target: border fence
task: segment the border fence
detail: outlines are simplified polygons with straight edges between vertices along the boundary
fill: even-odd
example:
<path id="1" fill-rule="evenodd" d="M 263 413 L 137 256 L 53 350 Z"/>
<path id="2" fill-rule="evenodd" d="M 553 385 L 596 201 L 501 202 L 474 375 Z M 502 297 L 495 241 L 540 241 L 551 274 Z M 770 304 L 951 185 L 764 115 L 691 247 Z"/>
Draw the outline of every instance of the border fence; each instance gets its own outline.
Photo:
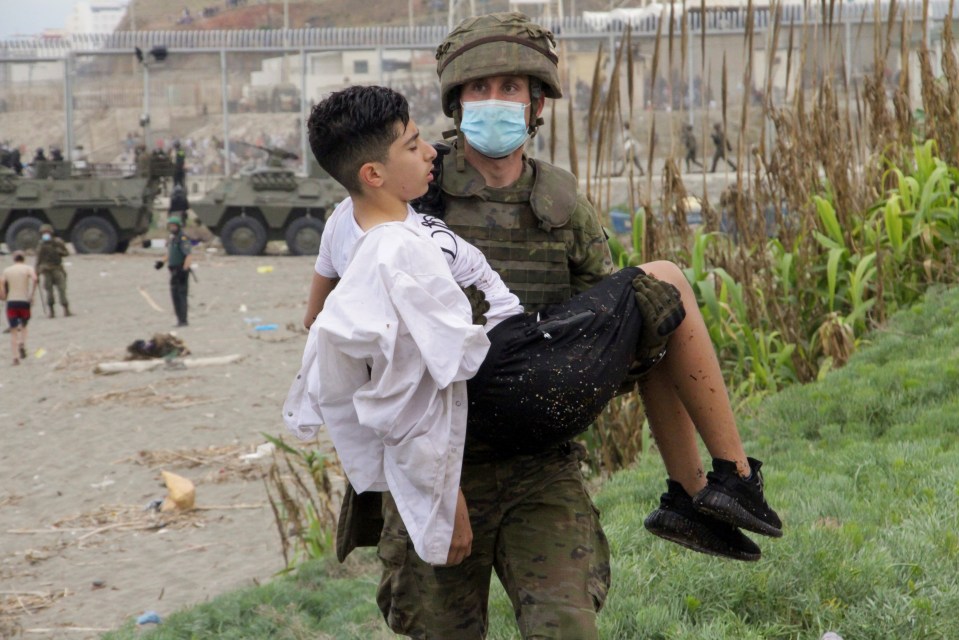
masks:
<path id="1" fill-rule="evenodd" d="M 254 144 L 298 148 L 303 159 L 309 156 L 304 123 L 310 106 L 325 93 L 350 83 L 378 83 L 395 85 L 409 95 L 418 119 L 429 124 L 440 114 L 432 53 L 448 32 L 447 25 L 216 31 L 135 31 L 47 38 L 0 39 L 0 142 L 27 144 L 16 137 L 33 135 L 31 147 L 49 145 L 71 151 L 82 145 L 97 161 L 109 161 L 129 151 L 129 142 L 167 144 L 178 138 L 202 139 L 209 148 L 203 171 L 228 174 L 248 161 L 240 150 L 231 153 L 230 143 L 238 137 Z M 598 56 L 608 84 L 615 52 L 628 36 L 636 51 L 635 85 L 644 114 L 623 116 L 641 122 L 669 112 L 689 120 L 715 118 L 719 90 L 726 91 L 727 69 L 732 94 L 748 94 L 773 76 L 782 101 L 791 85 L 816 82 L 816 77 L 789 76 L 809 72 L 786 68 L 784 47 L 798 47 L 799 36 L 771 45 L 774 24 L 822 43 L 813 49 L 823 57 L 818 73 L 840 73 L 851 82 L 872 71 L 874 43 L 895 23 L 901 25 L 925 20 L 932 24 L 930 48 L 944 20 L 959 13 L 947 0 L 925 2 L 781 3 L 749 9 L 668 5 L 660 13 L 631 18 L 568 17 L 541 20 L 553 30 L 563 51 L 565 96 L 582 111 L 593 87 Z M 893 51 L 888 60 L 888 74 L 899 74 L 910 61 L 898 59 Z M 668 47 L 668 59 L 651 66 L 652 51 Z M 21 125 L 41 112 L 47 112 L 42 128 Z M 896 27 L 896 37 L 909 37 L 907 29 Z M 660 47 L 657 39 L 670 40 Z"/>

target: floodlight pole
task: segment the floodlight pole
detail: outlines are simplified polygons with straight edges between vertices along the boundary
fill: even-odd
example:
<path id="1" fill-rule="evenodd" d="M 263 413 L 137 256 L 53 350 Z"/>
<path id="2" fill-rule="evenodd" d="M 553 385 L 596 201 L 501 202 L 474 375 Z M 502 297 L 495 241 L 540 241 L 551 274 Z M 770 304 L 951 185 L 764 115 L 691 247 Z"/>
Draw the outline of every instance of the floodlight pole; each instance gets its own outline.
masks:
<path id="1" fill-rule="evenodd" d="M 145 58 L 141 64 L 143 71 L 143 102 L 144 100 L 143 114 L 141 118 L 142 122 L 145 148 L 148 154 L 152 149 L 150 134 L 150 88 L 149 65 Z"/>
<path id="2" fill-rule="evenodd" d="M 71 50 L 64 58 L 64 89 L 65 111 L 66 126 L 65 137 L 65 146 L 64 150 L 66 154 L 72 153 L 74 146 L 74 128 L 73 118 L 74 114 L 73 105 L 73 80 L 75 61 L 74 54 Z"/>

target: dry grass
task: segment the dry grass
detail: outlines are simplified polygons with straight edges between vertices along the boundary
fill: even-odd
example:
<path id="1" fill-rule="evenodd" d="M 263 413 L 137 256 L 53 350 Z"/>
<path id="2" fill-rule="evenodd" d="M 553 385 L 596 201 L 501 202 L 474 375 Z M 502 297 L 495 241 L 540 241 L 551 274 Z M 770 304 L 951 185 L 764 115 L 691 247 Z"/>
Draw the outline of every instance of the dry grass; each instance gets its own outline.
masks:
<path id="1" fill-rule="evenodd" d="M 17 619 L 23 616 L 30 616 L 53 605 L 58 600 L 70 594 L 67 589 L 52 591 L 31 591 L 27 592 L 7 591 L 0 591 L 0 637 L 7 638 L 18 637 L 23 630 L 21 626 L 17 624 Z"/>
<path id="2" fill-rule="evenodd" d="M 208 483 L 218 483 L 237 480 L 249 481 L 262 479 L 267 473 L 263 465 L 259 464 L 257 460 L 248 460 L 240 457 L 244 455 L 255 453 L 257 447 L 249 445 L 229 445 L 202 449 L 193 449 L 141 451 L 134 457 L 124 459 L 119 462 L 129 462 L 153 468 L 191 469 L 208 468 L 204 475 L 196 480 L 197 484 Z"/>
<path id="3" fill-rule="evenodd" d="M 893 186 L 888 168 L 909 166 L 916 139 L 934 139 L 941 158 L 953 166 L 959 165 L 959 64 L 953 52 L 952 24 L 946 20 L 942 33 L 942 77 L 935 77 L 933 56 L 927 45 L 935 35 L 926 19 L 914 22 L 894 3 L 884 17 L 877 10 L 872 67 L 861 78 L 847 77 L 845 28 L 839 19 L 842 3 L 819 5 L 824 14 L 820 24 L 783 25 L 781 12 L 773 5 L 770 31 L 756 29 L 750 4 L 743 42 L 745 55 L 742 78 L 731 77 L 724 53 L 720 72 L 718 109 L 725 132 L 732 130 L 733 159 L 738 168 L 719 202 L 711 202 L 707 193 L 701 195 L 705 230 L 716 231 L 722 216 L 738 230 L 735 242 L 715 242 L 709 250 L 709 264 L 730 274 L 742 286 L 748 325 L 776 332 L 787 343 L 798 345 L 791 362 L 800 381 L 814 380 L 824 359 L 840 367 L 855 348 L 855 337 L 849 324 L 826 305 L 824 296 L 811 295 L 820 282 L 825 250 L 814 234 L 820 224 L 812 195 L 825 195 L 834 208 L 846 247 L 855 254 L 878 251 L 877 268 L 883 269 L 880 247 L 864 246 L 865 238 L 854 233 L 866 212 Z M 642 262 L 665 258 L 688 266 L 693 249 L 686 211 L 687 196 L 697 191 L 687 186 L 678 165 L 684 152 L 675 143 L 679 125 L 692 117 L 683 110 L 648 121 L 649 163 L 651 167 L 654 139 L 669 139 L 659 198 L 652 202 L 652 171 L 644 181 L 630 177 L 629 208 L 645 213 L 645 229 L 632 250 Z M 611 143 L 633 110 L 631 89 L 624 101 L 619 91 L 620 66 L 633 69 L 629 32 L 622 34 L 610 81 L 603 83 L 604 51 L 598 54 L 588 125 L 591 134 L 587 146 L 587 191 L 600 213 L 609 209 L 608 188 Z M 626 447 L 643 416 L 633 397 L 619 398 L 599 422 L 598 437 L 603 468 L 629 463 L 642 446 Z M 650 60 L 650 78 L 684 79 L 695 33 L 663 31 L 661 21 Z M 799 290 L 786 291 L 775 275 L 774 255 L 766 249 L 768 238 L 767 217 L 776 222 L 778 242 L 794 255 Z M 951 253 L 928 262 L 926 281 L 950 279 Z M 868 327 L 883 323 L 887 314 L 881 289 L 870 294 L 878 300 L 865 316 Z M 756 41 L 778 53 L 766 57 L 765 77 L 753 77 Z M 909 60 L 918 56 L 921 96 L 910 96 Z M 772 78 L 777 64 L 785 66 L 787 85 L 775 101 Z M 888 71 L 895 46 L 904 68 L 897 81 Z M 699 77 L 709 78 L 711 60 L 697 59 Z M 731 102 L 729 86 L 746 87 L 738 104 Z M 701 142 L 708 141 L 706 121 L 700 108 L 693 116 L 703 118 Z M 921 111 L 915 111 L 909 100 L 921 99 Z M 863 33 L 865 23 L 849 27 Z M 706 33 L 699 34 L 705 52 Z M 648 93 L 657 94 L 654 79 Z"/>
<path id="4" fill-rule="evenodd" d="M 345 475 L 335 453 L 328 456 L 320 455 L 315 448 L 308 450 L 297 448 L 278 439 L 273 441 L 278 447 L 264 482 L 280 539 L 285 565 L 292 569 L 300 559 L 320 557 L 329 551 L 333 543 L 333 533 L 336 527 L 337 515 L 343 494 Z"/>
<path id="5" fill-rule="evenodd" d="M 82 542 L 88 538 L 107 531 L 156 530 L 167 528 L 183 528 L 191 526 L 202 526 L 202 517 L 200 512 L 196 510 L 182 512 L 178 511 L 162 513 L 141 506 L 129 505 L 101 505 L 98 509 L 92 512 L 77 514 L 60 519 L 51 525 L 54 529 L 78 534 L 77 543 Z"/>

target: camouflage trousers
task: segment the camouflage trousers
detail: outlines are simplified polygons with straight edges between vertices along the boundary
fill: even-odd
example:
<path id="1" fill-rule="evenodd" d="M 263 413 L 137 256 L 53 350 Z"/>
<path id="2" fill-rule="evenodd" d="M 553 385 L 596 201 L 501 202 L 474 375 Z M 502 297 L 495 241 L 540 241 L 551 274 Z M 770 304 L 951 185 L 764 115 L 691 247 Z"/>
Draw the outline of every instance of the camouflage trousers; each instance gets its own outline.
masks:
<path id="1" fill-rule="evenodd" d="M 391 496 L 384 494 L 383 509 L 385 524 L 377 551 L 385 569 L 377 593 L 377 602 L 392 631 L 417 639 L 468 640 L 485 638 L 488 627 L 488 604 L 491 576 L 494 568 L 511 601 L 523 639 L 563 639 L 586 640 L 597 638 L 596 615 L 603 605 L 610 583 L 609 547 L 599 521 L 599 513 L 586 491 L 579 465 L 585 452 L 576 445 L 565 445 L 540 454 L 516 456 L 500 462 L 464 463 L 461 486 L 468 504 L 473 535 L 472 554 L 456 567 L 434 567 L 422 561 L 415 553 Z"/>
<path id="2" fill-rule="evenodd" d="M 65 307 L 70 306 L 66 294 L 67 280 L 66 271 L 62 268 L 44 269 L 40 274 L 44 290 L 46 294 L 45 297 L 49 309 L 53 309 L 55 301 L 54 294 L 54 288 L 56 288 L 60 304 Z"/>

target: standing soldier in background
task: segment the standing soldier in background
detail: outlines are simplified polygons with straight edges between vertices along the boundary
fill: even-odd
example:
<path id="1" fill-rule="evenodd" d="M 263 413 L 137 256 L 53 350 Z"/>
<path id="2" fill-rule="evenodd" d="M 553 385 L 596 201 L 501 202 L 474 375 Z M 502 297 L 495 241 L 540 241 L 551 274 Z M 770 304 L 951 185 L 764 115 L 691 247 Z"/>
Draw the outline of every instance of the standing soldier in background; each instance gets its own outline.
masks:
<path id="1" fill-rule="evenodd" d="M 69 251 L 65 243 L 60 239 L 55 237 L 53 227 L 47 223 L 40 227 L 41 241 L 38 246 L 35 267 L 37 273 L 41 280 L 44 291 L 48 314 L 50 318 L 55 318 L 55 304 L 54 289 L 55 287 L 65 316 L 68 317 L 72 315 L 66 293 L 67 283 L 67 276 L 63 264 L 63 258 L 69 256 Z"/>
<path id="2" fill-rule="evenodd" d="M 720 122 L 716 122 L 714 126 L 711 136 L 712 141 L 715 146 L 714 156 L 712 162 L 711 173 L 715 173 L 717 165 L 720 159 L 724 159 L 733 171 L 737 169 L 736 165 L 727 157 L 727 151 L 733 151 Z"/>
<path id="3" fill-rule="evenodd" d="M 697 160 L 697 141 L 693 129 L 693 125 L 689 124 L 685 124 L 682 131 L 681 140 L 685 149 L 685 154 L 686 170 L 688 173 L 691 169 L 691 162 L 702 169 L 703 165 Z"/>
<path id="4" fill-rule="evenodd" d="M 136 146 L 134 150 L 134 159 L 136 167 L 136 174 L 141 177 L 147 177 L 151 174 L 150 155 L 147 151 L 145 145 L 141 143 Z"/>
<path id="5" fill-rule="evenodd" d="M 178 186 L 185 189 L 185 151 L 181 148 L 181 144 L 179 140 L 174 142 L 173 164 L 174 162 L 173 181 L 174 187 Z"/>
<path id="6" fill-rule="evenodd" d="M 641 165 L 639 150 L 639 145 L 632 136 L 630 129 L 630 124 L 628 121 L 623 123 L 623 145 L 624 151 L 623 168 L 619 175 L 626 172 L 631 163 L 638 171 L 639 176 L 644 176 L 645 172 Z"/>
<path id="7" fill-rule="evenodd" d="M 27 335 L 27 328 L 31 315 L 31 306 L 37 287 L 37 278 L 35 270 L 25 263 L 24 253 L 18 250 L 13 253 L 14 264 L 6 268 L 0 275 L 0 300 L 6 300 L 6 313 L 11 335 L 11 345 L 13 356 L 13 365 L 19 365 L 21 360 L 27 357 L 26 345 Z"/>
<path id="8" fill-rule="evenodd" d="M 171 190 L 170 201 L 168 216 L 173 216 L 185 221 L 188 219 L 188 211 L 190 206 L 185 188 L 181 185 L 177 185 Z"/>
<path id="9" fill-rule="evenodd" d="M 183 221 L 179 216 L 170 215 L 167 222 L 168 230 L 170 234 L 167 241 L 167 255 L 162 259 L 156 261 L 155 266 L 157 270 L 162 269 L 165 264 L 170 272 L 170 282 L 171 296 L 177 320 L 177 327 L 188 327 L 188 290 L 190 271 L 192 259 L 191 250 L 191 242 L 182 229 Z"/>

